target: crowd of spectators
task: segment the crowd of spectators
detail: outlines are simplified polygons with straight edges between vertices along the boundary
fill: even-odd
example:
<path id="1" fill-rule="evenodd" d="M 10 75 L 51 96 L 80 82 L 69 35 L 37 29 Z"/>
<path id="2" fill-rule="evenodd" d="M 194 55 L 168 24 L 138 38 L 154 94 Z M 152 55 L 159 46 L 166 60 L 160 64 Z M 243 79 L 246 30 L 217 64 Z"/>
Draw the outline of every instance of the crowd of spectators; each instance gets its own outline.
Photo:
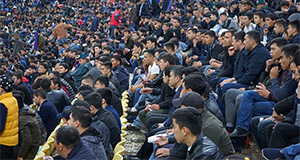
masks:
<path id="1" fill-rule="evenodd" d="M 121 123 L 120 118 L 123 114 L 121 96 L 124 91 L 129 91 L 128 130 L 136 130 L 145 134 L 146 138 L 153 136 L 158 138 L 153 142 L 145 141 L 136 155 L 129 155 L 130 159 L 218 159 L 235 157 L 235 153 L 243 151 L 248 136 L 258 146 L 265 158 L 270 159 L 282 158 L 291 159 L 300 155 L 300 0 L 113 0 L 57 0 L 1 0 L 0 7 L 0 159 L 33 159 L 38 151 L 62 119 L 65 125 L 55 132 L 55 146 L 57 155 L 53 155 L 55 159 L 112 159 L 114 155 L 113 149 L 121 140 Z"/>

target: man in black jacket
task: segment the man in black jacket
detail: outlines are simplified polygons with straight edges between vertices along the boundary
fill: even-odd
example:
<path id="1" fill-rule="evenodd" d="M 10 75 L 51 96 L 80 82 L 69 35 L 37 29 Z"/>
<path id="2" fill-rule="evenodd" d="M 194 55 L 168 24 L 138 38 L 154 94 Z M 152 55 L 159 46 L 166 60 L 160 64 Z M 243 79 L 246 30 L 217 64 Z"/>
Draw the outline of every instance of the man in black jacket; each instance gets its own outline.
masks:
<path id="1" fill-rule="evenodd" d="M 121 132 L 116 119 L 114 117 L 112 113 L 102 108 L 102 98 L 100 94 L 96 92 L 93 92 L 91 93 L 85 97 L 85 99 L 90 105 L 91 112 L 94 118 L 96 115 L 100 121 L 104 122 L 109 129 L 110 131 L 110 142 L 113 148 L 115 147 L 117 143 L 121 141 L 120 132 Z"/>
<path id="2" fill-rule="evenodd" d="M 14 81 L 14 83 L 16 86 L 17 84 L 16 89 L 21 91 L 23 92 L 25 96 L 24 97 L 24 102 L 26 105 L 30 105 L 33 104 L 32 95 L 29 89 L 26 84 L 23 83 L 22 80 L 23 75 L 22 75 L 21 71 L 15 71 L 15 72 L 12 77 Z"/>

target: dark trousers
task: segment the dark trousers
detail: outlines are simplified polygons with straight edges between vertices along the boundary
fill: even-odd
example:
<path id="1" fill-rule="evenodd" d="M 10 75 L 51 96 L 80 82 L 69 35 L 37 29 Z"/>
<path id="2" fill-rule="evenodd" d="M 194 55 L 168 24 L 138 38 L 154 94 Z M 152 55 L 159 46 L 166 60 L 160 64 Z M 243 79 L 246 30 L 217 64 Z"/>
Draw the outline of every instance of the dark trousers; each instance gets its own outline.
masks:
<path id="1" fill-rule="evenodd" d="M 284 148 L 292 144 L 295 144 L 300 142 L 300 127 L 298 126 L 286 123 L 280 123 L 276 125 L 274 130 L 273 131 L 270 139 L 269 148 Z"/>
<path id="2" fill-rule="evenodd" d="M 13 146 L 10 146 L 0 145 L 0 149 L 1 151 L 0 155 L 0 159 L 11 159 L 12 157 L 13 150 Z"/>

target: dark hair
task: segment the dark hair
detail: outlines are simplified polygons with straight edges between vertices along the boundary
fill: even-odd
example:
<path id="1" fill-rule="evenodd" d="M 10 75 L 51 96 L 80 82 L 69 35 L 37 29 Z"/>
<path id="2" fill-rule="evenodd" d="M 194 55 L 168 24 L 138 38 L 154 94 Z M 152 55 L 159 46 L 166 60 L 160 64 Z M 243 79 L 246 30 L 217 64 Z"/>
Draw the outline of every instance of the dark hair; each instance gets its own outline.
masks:
<path id="1" fill-rule="evenodd" d="M 280 7 L 284 6 L 288 6 L 289 8 L 289 2 L 285 1 L 283 1 L 280 3 Z"/>
<path id="2" fill-rule="evenodd" d="M 188 66 L 184 68 L 183 67 L 182 71 L 185 76 L 189 75 L 189 74 L 194 72 L 198 72 L 201 71 L 197 68 L 192 66 Z"/>
<path id="3" fill-rule="evenodd" d="M 272 20 L 276 20 L 280 18 L 276 15 L 278 14 L 272 13 L 270 13 L 266 15 L 266 18 L 270 18 Z"/>
<path id="4" fill-rule="evenodd" d="M 181 21 L 179 17 L 173 17 L 173 19 L 178 21 L 180 24 L 180 20 Z"/>
<path id="5" fill-rule="evenodd" d="M 218 13 L 216 10 L 212 10 L 214 11 L 211 11 L 211 15 L 215 15 L 217 18 L 219 14 Z"/>
<path id="6" fill-rule="evenodd" d="M 164 44 L 164 48 L 165 47 L 173 51 L 175 51 L 175 44 L 171 42 L 168 42 Z"/>
<path id="7" fill-rule="evenodd" d="M 232 35 L 234 36 L 236 41 L 242 40 L 241 41 L 243 42 L 244 41 L 245 33 L 246 32 L 240 31 L 236 32 Z"/>
<path id="8" fill-rule="evenodd" d="M 105 87 L 108 87 L 109 85 L 109 81 L 108 77 L 104 76 L 105 75 L 101 75 L 96 79 L 96 83 L 98 80 L 100 83 L 105 85 Z"/>
<path id="9" fill-rule="evenodd" d="M 48 78 L 46 78 L 41 81 L 41 85 L 42 89 L 46 91 L 49 90 L 49 89 L 51 85 L 51 80 Z"/>
<path id="10" fill-rule="evenodd" d="M 293 58 L 295 53 L 300 48 L 298 44 L 288 44 L 284 46 L 283 46 L 281 50 L 282 53 L 285 54 L 286 57 L 292 56 Z"/>
<path id="11" fill-rule="evenodd" d="M 111 90 L 107 87 L 103 88 L 101 88 L 95 91 L 97 92 L 101 95 L 103 99 L 105 99 L 106 102 L 109 106 L 111 103 L 111 102 L 113 94 Z"/>
<path id="12" fill-rule="evenodd" d="M 16 99 L 18 104 L 18 108 L 20 109 L 24 107 L 24 96 L 25 96 L 23 92 L 18 90 L 14 90 L 13 92 L 12 90 L 13 95 Z"/>
<path id="13" fill-rule="evenodd" d="M 139 48 L 141 48 L 141 50 L 143 50 L 143 46 L 141 42 L 136 42 L 133 44 Z"/>
<path id="14" fill-rule="evenodd" d="M 60 78 L 61 76 L 59 72 L 57 71 L 52 71 L 48 73 L 52 73 L 55 77 L 56 78 Z"/>
<path id="15" fill-rule="evenodd" d="M 214 38 L 216 38 L 216 33 L 214 31 L 210 30 L 209 30 L 204 33 L 204 34 Z"/>
<path id="16" fill-rule="evenodd" d="M 60 89 L 61 86 L 61 83 L 60 78 L 54 77 L 55 78 L 51 78 L 51 80 L 55 86 L 57 83 Z"/>
<path id="17" fill-rule="evenodd" d="M 93 84 L 94 80 L 92 76 L 93 75 L 84 75 L 86 76 L 82 77 L 82 81 L 83 80 L 89 81 L 88 82 Z"/>
<path id="18" fill-rule="evenodd" d="M 264 22 L 265 20 L 265 13 L 264 12 L 259 10 L 259 11 L 254 12 L 254 15 L 256 15 L 260 17 L 261 19 L 262 17 Z"/>
<path id="19" fill-rule="evenodd" d="M 69 65 L 68 64 L 64 62 L 65 63 L 61 63 L 60 66 L 65 67 L 63 68 L 68 69 L 69 72 Z"/>
<path id="20" fill-rule="evenodd" d="M 178 78 L 182 79 L 182 75 L 183 75 L 182 69 L 185 67 L 182 66 L 174 66 L 171 70 L 171 72 L 173 72 L 175 77 L 180 77 Z"/>
<path id="21" fill-rule="evenodd" d="M 198 94 L 203 95 L 204 92 L 206 88 L 206 83 L 202 76 L 195 74 L 191 74 L 187 76 L 183 79 L 184 86 L 185 84 L 186 89 L 190 89 L 195 92 L 200 93 Z M 196 82 L 198 83 L 195 83 Z"/>
<path id="22" fill-rule="evenodd" d="M 181 108 L 177 109 L 172 113 L 171 118 L 175 119 L 175 121 L 178 125 L 181 130 L 183 127 L 187 127 L 191 132 L 194 135 L 199 135 L 201 132 L 202 123 L 202 119 L 201 115 L 195 108 L 191 107 L 183 107 L 185 108 Z"/>
<path id="23" fill-rule="evenodd" d="M 83 99 L 86 101 L 91 105 L 92 105 L 97 109 L 101 109 L 102 107 L 102 103 L 101 99 L 102 101 L 102 97 L 99 93 L 95 92 L 93 92 L 89 94 Z"/>
<path id="24" fill-rule="evenodd" d="M 57 129 L 56 134 L 55 140 L 56 138 L 56 143 L 60 143 L 63 144 L 66 148 L 70 149 L 72 148 L 80 142 L 80 134 L 78 130 L 74 127 L 70 126 L 63 126 Z"/>
<path id="25" fill-rule="evenodd" d="M 15 75 L 18 80 L 21 79 L 22 79 L 23 75 L 21 70 L 16 70 L 13 75 L 14 77 Z"/>
<path id="26" fill-rule="evenodd" d="M 252 11 L 248 11 L 242 16 L 247 16 L 250 21 L 253 17 L 254 16 Z"/>
<path id="27" fill-rule="evenodd" d="M 248 38 L 255 41 L 256 44 L 259 44 L 260 42 L 260 35 L 258 31 L 250 31 L 245 34 L 248 35 Z"/>
<path id="28" fill-rule="evenodd" d="M 110 71 L 112 69 L 112 65 L 111 61 L 106 61 L 108 62 L 104 62 L 100 65 L 103 66 L 109 69 Z"/>
<path id="29" fill-rule="evenodd" d="M 155 57 L 155 51 L 152 49 L 148 49 L 143 52 L 146 53 L 146 52 L 150 55 L 154 57 Z"/>
<path id="30" fill-rule="evenodd" d="M 84 106 L 86 109 L 90 110 L 90 106 L 89 103 L 83 100 L 76 100 L 72 106 L 74 107 L 75 106 Z"/>
<path id="31" fill-rule="evenodd" d="M 49 69 L 49 65 L 48 62 L 43 62 L 39 65 L 42 65 L 47 71 Z"/>
<path id="32" fill-rule="evenodd" d="M 121 56 L 117 55 L 113 55 L 111 58 L 111 59 L 114 58 L 115 60 L 120 62 L 120 65 L 122 65 L 122 60 Z"/>
<path id="33" fill-rule="evenodd" d="M 271 40 L 270 45 L 274 44 L 274 43 L 280 48 L 281 48 L 287 44 L 288 42 L 285 38 L 281 37 L 277 37 L 279 38 L 275 38 Z"/>
<path id="34" fill-rule="evenodd" d="M 147 37 L 147 41 L 151 41 L 151 43 L 155 43 L 155 47 L 157 45 L 157 41 L 156 38 L 152 37 L 148 36 L 150 37 Z"/>
<path id="35" fill-rule="evenodd" d="M 170 75 L 171 69 L 175 66 L 170 65 L 172 66 L 169 66 L 165 67 L 164 71 L 163 71 L 166 76 L 170 77 Z"/>
<path id="36" fill-rule="evenodd" d="M 176 57 L 174 55 L 167 53 L 165 54 L 164 54 L 160 56 L 159 57 L 159 61 L 161 59 L 165 62 L 169 62 L 169 65 L 175 65 L 176 63 L 176 59 L 175 61 Z"/>
<path id="37" fill-rule="evenodd" d="M 283 27 L 284 28 L 286 28 L 287 24 L 286 20 L 281 18 L 282 19 L 277 19 L 274 24 L 275 25 L 276 24 Z"/>
<path id="38" fill-rule="evenodd" d="M 179 39 L 175 37 L 171 38 L 168 42 L 170 42 L 174 43 L 174 45 L 178 47 L 179 45 Z"/>
<path id="39" fill-rule="evenodd" d="M 42 98 L 42 99 L 46 99 L 46 92 L 42 89 L 38 89 L 34 91 L 33 95 L 37 96 L 38 98 L 38 96 Z"/>
<path id="40" fill-rule="evenodd" d="M 300 21 L 299 20 L 296 20 L 289 22 L 289 24 L 292 28 L 296 28 L 296 29 L 299 34 L 300 30 Z"/>
<path id="41" fill-rule="evenodd" d="M 293 59 L 294 60 L 290 61 L 296 64 L 296 66 L 300 66 L 300 50 L 297 50 L 295 54 L 294 55 Z"/>
<path id="42" fill-rule="evenodd" d="M 81 106 L 77 105 L 75 106 L 73 106 L 71 110 L 72 112 L 72 116 L 74 120 L 74 121 L 78 120 L 83 128 L 87 128 L 90 127 L 90 126 L 92 122 L 92 115 L 90 111 L 91 110 L 88 110 L 85 106 Z"/>

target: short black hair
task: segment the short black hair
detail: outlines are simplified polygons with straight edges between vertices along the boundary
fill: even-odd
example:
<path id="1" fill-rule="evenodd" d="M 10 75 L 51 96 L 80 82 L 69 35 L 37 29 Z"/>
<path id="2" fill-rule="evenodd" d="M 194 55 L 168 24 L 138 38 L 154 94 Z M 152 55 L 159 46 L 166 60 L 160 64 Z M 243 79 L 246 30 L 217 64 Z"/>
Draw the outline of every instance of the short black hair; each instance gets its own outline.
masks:
<path id="1" fill-rule="evenodd" d="M 112 65 L 111 61 L 106 61 L 108 62 L 104 62 L 100 65 L 103 66 L 110 70 L 112 69 Z"/>
<path id="2" fill-rule="evenodd" d="M 147 36 L 147 41 L 151 41 L 151 43 L 155 43 L 155 47 L 157 45 L 157 41 L 156 38 L 149 36 L 148 38 Z"/>
<path id="3" fill-rule="evenodd" d="M 39 65 L 42 65 L 47 71 L 49 69 L 49 65 L 48 62 L 43 62 Z"/>
<path id="4" fill-rule="evenodd" d="M 248 35 L 248 38 L 255 41 L 256 44 L 259 44 L 261 40 L 260 35 L 258 31 L 250 31 L 245 34 Z"/>
<path id="5" fill-rule="evenodd" d="M 283 46 L 281 50 L 282 53 L 285 54 L 286 57 L 292 56 L 293 58 L 295 53 L 300 48 L 298 44 L 288 44 L 284 46 Z"/>
<path id="6" fill-rule="evenodd" d="M 66 69 L 68 69 L 69 72 L 69 65 L 66 63 L 64 62 L 59 65 L 63 67 Z"/>
<path id="7" fill-rule="evenodd" d="M 169 62 L 169 65 L 175 65 L 176 63 L 176 59 L 175 61 L 176 57 L 174 55 L 167 53 L 165 54 L 164 54 L 160 56 L 159 57 L 159 61 L 161 59 L 165 62 Z"/>
<path id="8" fill-rule="evenodd" d="M 40 98 L 46 99 L 46 92 L 42 89 L 38 89 L 34 91 L 33 95 L 37 96 L 38 97 L 42 97 Z"/>
<path id="9" fill-rule="evenodd" d="M 173 51 L 175 51 L 175 44 L 172 42 L 168 42 L 164 44 L 164 48 L 165 47 Z"/>
<path id="10" fill-rule="evenodd" d="M 96 83 L 98 80 L 100 83 L 105 85 L 105 87 L 108 87 L 109 85 L 109 81 L 108 77 L 104 76 L 105 75 L 101 75 L 96 79 Z"/>
<path id="11" fill-rule="evenodd" d="M 80 141 L 80 134 L 78 130 L 74 127 L 70 126 L 63 126 L 57 129 L 56 134 L 55 140 L 56 138 L 56 143 L 60 143 L 64 145 L 66 148 L 70 149 L 77 145 Z"/>
<path id="12" fill-rule="evenodd" d="M 150 55 L 154 57 L 155 57 L 155 51 L 152 49 L 148 49 L 143 52 L 146 53 L 146 52 Z"/>
<path id="13" fill-rule="evenodd" d="M 195 92 L 199 93 L 200 95 L 204 95 L 203 94 L 206 88 L 206 83 L 204 78 L 203 80 L 203 77 L 197 74 L 190 74 L 183 79 L 184 86 L 185 84 L 186 89 L 190 89 Z M 196 82 L 198 83 L 195 83 Z"/>
<path id="14" fill-rule="evenodd" d="M 209 30 L 204 33 L 204 34 L 214 38 L 216 38 L 216 33 L 214 31 L 210 30 Z"/>
<path id="15" fill-rule="evenodd" d="M 114 58 L 115 60 L 120 62 L 120 65 L 122 65 L 122 60 L 121 56 L 117 55 L 113 55 L 111 58 L 111 59 Z"/>
<path id="16" fill-rule="evenodd" d="M 172 113 L 171 118 L 175 119 L 175 121 L 178 125 L 181 130 L 183 127 L 187 127 L 191 132 L 194 135 L 199 135 L 201 132 L 202 123 L 202 119 L 201 115 L 195 108 L 191 107 L 185 107 L 177 109 Z"/>
<path id="17" fill-rule="evenodd" d="M 133 44 L 139 48 L 141 48 L 141 50 L 143 50 L 143 46 L 141 42 L 136 42 Z"/>
<path id="18" fill-rule="evenodd" d="M 290 61 L 296 64 L 296 66 L 300 66 L 300 50 L 297 50 L 295 54 L 294 55 L 293 59 L 294 60 Z"/>
<path id="19" fill-rule="evenodd" d="M 111 90 L 107 87 L 103 88 L 101 88 L 96 90 L 96 92 L 97 92 L 101 95 L 104 100 L 105 98 L 106 103 L 109 105 L 111 105 L 111 102 L 113 94 Z"/>
<path id="20" fill-rule="evenodd" d="M 60 78 L 61 76 L 59 72 L 57 71 L 52 71 L 48 73 L 52 73 L 55 77 L 56 78 Z"/>
<path id="21" fill-rule="evenodd" d="M 20 70 L 16 70 L 13 75 L 14 76 L 18 79 L 22 79 L 23 75 L 22 71 Z"/>
<path id="22" fill-rule="evenodd" d="M 236 41 L 242 40 L 240 41 L 243 42 L 244 41 L 245 33 L 244 31 L 239 31 L 237 32 L 236 32 L 232 35 L 234 36 Z"/>
<path id="23" fill-rule="evenodd" d="M 86 80 L 88 82 L 93 84 L 94 80 L 92 76 L 93 75 L 84 75 L 86 76 L 82 77 L 82 80 Z"/>
<path id="24" fill-rule="evenodd" d="M 14 90 L 13 92 L 12 90 L 13 95 L 16 99 L 18 104 L 18 108 L 20 109 L 24 107 L 24 98 L 25 96 L 23 92 L 18 90 Z"/>
<path id="25" fill-rule="evenodd" d="M 296 28 L 296 29 L 299 34 L 300 30 L 300 21 L 299 20 L 296 20 L 289 22 L 289 24 L 292 28 Z"/>
<path id="26" fill-rule="evenodd" d="M 277 19 L 274 24 L 275 25 L 276 24 L 283 27 L 284 28 L 286 28 L 287 24 L 286 20 L 281 18 L 282 19 Z"/>
<path id="27" fill-rule="evenodd" d="M 54 77 L 50 79 L 53 83 L 54 85 L 58 84 L 59 89 L 61 87 L 61 83 L 60 78 Z"/>
<path id="28" fill-rule="evenodd" d="M 274 43 L 280 48 L 281 48 L 287 44 L 289 42 L 283 37 L 277 37 L 279 38 L 275 38 L 271 40 L 270 45 L 274 44 Z"/>
<path id="29" fill-rule="evenodd" d="M 49 90 L 49 89 L 51 85 L 51 80 L 48 78 L 46 78 L 41 81 L 41 85 L 42 89 L 46 91 Z"/>
<path id="30" fill-rule="evenodd" d="M 276 20 L 280 18 L 276 15 L 278 14 L 272 13 L 268 13 L 266 16 L 266 18 L 270 18 L 272 20 Z"/>
<path id="31" fill-rule="evenodd" d="M 102 97 L 99 93 L 95 92 L 91 92 L 93 93 L 88 94 L 85 98 L 84 100 L 86 101 L 91 105 L 92 105 L 97 109 L 101 109 L 102 107 Z"/>
<path id="32" fill-rule="evenodd" d="M 170 66 L 165 67 L 164 71 L 163 71 L 166 76 L 170 77 L 170 75 L 171 69 L 175 66 L 172 65 Z"/>
<path id="33" fill-rule="evenodd" d="M 247 16 L 250 21 L 252 19 L 254 15 L 252 11 L 248 11 L 242 16 Z"/>
<path id="34" fill-rule="evenodd" d="M 77 105 L 78 106 L 73 106 L 71 110 L 72 110 L 72 116 L 75 122 L 77 120 L 82 124 L 80 125 L 84 128 L 86 128 L 90 127 L 90 126 L 92 122 L 92 115 L 90 111 L 91 110 L 88 110 L 85 106 L 81 106 Z"/>
<path id="35" fill-rule="evenodd" d="M 180 65 L 181 66 L 174 66 L 171 70 L 171 72 L 173 72 L 175 77 L 179 77 L 181 80 L 182 78 L 183 73 L 182 70 L 184 67 Z"/>
<path id="36" fill-rule="evenodd" d="M 83 106 L 89 110 L 90 110 L 90 106 L 89 103 L 84 100 L 76 100 L 72 106 L 74 107 L 75 106 Z"/>
<path id="37" fill-rule="evenodd" d="M 259 11 L 254 12 L 254 15 L 256 15 L 260 17 L 261 19 L 262 17 L 265 22 L 265 13 L 263 11 L 257 10 Z"/>

